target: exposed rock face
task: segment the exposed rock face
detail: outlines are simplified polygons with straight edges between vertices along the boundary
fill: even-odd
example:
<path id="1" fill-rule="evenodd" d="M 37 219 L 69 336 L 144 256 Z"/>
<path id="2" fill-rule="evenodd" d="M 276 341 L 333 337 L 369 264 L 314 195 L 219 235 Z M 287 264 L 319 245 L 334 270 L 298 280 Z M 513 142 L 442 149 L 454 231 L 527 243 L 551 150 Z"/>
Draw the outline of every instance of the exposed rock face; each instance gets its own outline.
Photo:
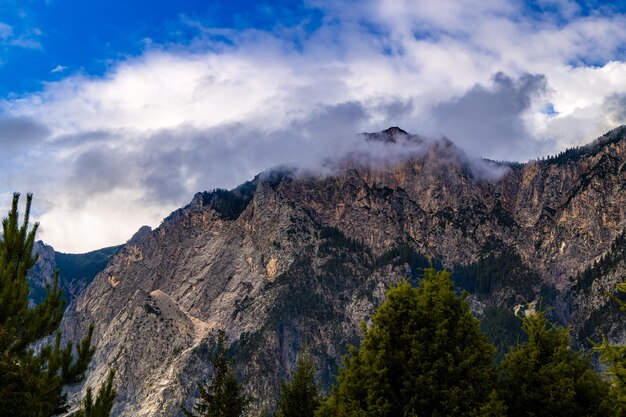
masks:
<path id="1" fill-rule="evenodd" d="M 418 268 L 428 264 L 424 254 L 456 271 L 460 285 L 475 291 L 469 299 L 475 312 L 497 328 L 503 310 L 512 316 L 513 307 L 543 295 L 546 304 L 555 306 L 556 318 L 573 325 L 576 335 L 599 333 L 583 330 L 597 314 L 606 314 L 607 320 L 600 321 L 615 339 L 626 340 L 626 330 L 611 323 L 612 311 L 604 310 L 610 302 L 603 292 L 613 290 L 614 283 L 624 279 L 625 267 L 619 238 L 626 225 L 626 128 L 615 129 L 593 145 L 545 161 L 510 167 L 468 160 L 447 140 L 430 143 L 396 128 L 366 137 L 395 147 L 399 141 L 413 141 L 421 150 L 408 159 L 371 163 L 344 161 L 335 174 L 319 177 L 276 172 L 262 176 L 233 190 L 197 194 L 190 205 L 171 214 L 158 229 L 143 231 L 128 242 L 70 307 L 63 322 L 63 334 L 76 339 L 83 335 L 91 321 L 96 324 L 97 351 L 87 383 L 93 386 L 103 381 L 110 366 L 117 370 L 119 381 L 116 415 L 149 416 L 179 416 L 179 403 L 192 404 L 196 382 L 209 379 L 207 356 L 215 326 L 224 326 L 232 342 L 240 375 L 256 398 L 256 410 L 272 408 L 281 379 L 293 368 L 297 354 L 305 342 L 316 358 L 320 382 L 327 388 L 348 345 L 359 341 L 359 326 L 383 299 L 385 288 L 403 276 L 415 276 Z M 617 260 L 605 268 L 611 276 L 578 285 L 578 275 L 608 252 Z M 506 266 L 505 272 L 475 272 L 495 263 Z"/>
<path id="2" fill-rule="evenodd" d="M 620 311 L 619 304 L 606 295 L 613 294 L 617 297 L 624 299 L 623 294 L 614 294 L 616 284 L 626 281 L 626 232 L 622 232 L 611 245 L 610 249 L 604 254 L 600 260 L 587 268 L 578 278 L 568 295 L 569 306 L 572 314 L 570 320 L 573 325 L 579 340 L 600 340 L 604 333 L 613 343 L 626 344 L 626 333 L 624 323 L 624 312 Z"/>
<path id="3" fill-rule="evenodd" d="M 35 242 L 33 250 L 38 256 L 37 262 L 35 264 L 28 272 L 28 278 L 30 289 L 29 298 L 29 302 L 31 305 L 38 304 L 45 297 L 47 285 L 51 285 L 56 267 L 54 248 L 40 241 Z"/>

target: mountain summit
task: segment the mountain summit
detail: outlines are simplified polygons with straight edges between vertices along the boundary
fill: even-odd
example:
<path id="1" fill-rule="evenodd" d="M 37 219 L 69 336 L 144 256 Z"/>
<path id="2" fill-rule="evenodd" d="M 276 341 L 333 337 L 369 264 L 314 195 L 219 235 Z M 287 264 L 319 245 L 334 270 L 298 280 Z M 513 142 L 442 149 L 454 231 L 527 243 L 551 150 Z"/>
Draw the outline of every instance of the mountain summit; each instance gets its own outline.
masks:
<path id="1" fill-rule="evenodd" d="M 433 150 L 404 157 L 386 165 L 345 164 L 331 175 L 317 176 L 282 171 L 260 176 L 236 189 L 198 193 L 191 204 L 174 212 L 155 230 L 145 229 L 128 242 L 67 310 L 62 327 L 63 334 L 77 341 L 92 322 L 96 324 L 94 339 L 97 349 L 87 384 L 93 386 L 103 381 L 109 368 L 115 368 L 124 384 L 119 387 L 115 415 L 152 416 L 178 416 L 181 401 L 189 406 L 196 381 L 208 380 L 206 355 L 213 342 L 214 329 L 224 326 L 240 365 L 239 375 L 255 398 L 255 410 L 269 409 L 275 402 L 281 379 L 293 369 L 297 354 L 306 343 L 317 364 L 319 383 L 328 388 L 348 345 L 360 342 L 359 326 L 383 299 L 385 289 L 402 277 L 415 278 L 430 262 L 450 268 L 459 287 L 469 290 L 471 306 L 501 348 L 515 338 L 513 308 L 540 298 L 544 307 L 552 306 L 555 318 L 571 326 L 581 344 L 605 331 L 612 339 L 626 341 L 626 333 L 611 316 L 617 312 L 607 294 L 626 273 L 623 251 L 626 220 L 626 130 L 622 128 L 608 133 L 591 147 L 570 155 L 520 165 L 488 180 L 476 175 L 467 161 L 456 162 L 444 157 L 451 144 L 435 142 Z M 365 137 L 390 142 L 410 134 L 396 127 Z"/>
<path id="2" fill-rule="evenodd" d="M 405 137 L 409 136 L 408 132 L 407 132 L 402 129 L 398 127 L 390 127 L 380 132 L 372 133 L 363 133 L 367 140 L 377 140 L 385 142 L 395 142 L 397 137 Z"/>

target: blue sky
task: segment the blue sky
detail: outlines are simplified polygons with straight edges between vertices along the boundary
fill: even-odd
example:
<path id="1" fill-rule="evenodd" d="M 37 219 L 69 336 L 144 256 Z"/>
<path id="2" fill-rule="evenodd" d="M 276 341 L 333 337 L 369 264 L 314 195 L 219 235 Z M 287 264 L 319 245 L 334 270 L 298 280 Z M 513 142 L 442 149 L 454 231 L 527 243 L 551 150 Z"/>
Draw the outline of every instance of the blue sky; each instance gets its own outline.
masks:
<path id="1" fill-rule="evenodd" d="M 130 56 L 140 55 L 151 45 L 187 45 L 198 36 L 198 31 L 188 21 L 200 22 L 207 26 L 240 30 L 250 29 L 271 30 L 278 25 L 291 26 L 307 22 L 306 28 L 314 29 L 322 16 L 320 9 L 294 1 L 259 2 L 238 0 L 220 1 L 183 0 L 176 1 L 114 0 L 69 0 L 23 1 L 3 1 L 0 7 L 0 21 L 11 27 L 11 34 L 3 45 L 2 56 L 0 95 L 5 96 L 18 95 L 41 89 L 44 82 L 59 80 L 68 73 L 80 72 L 93 76 L 102 76 L 118 61 Z"/>
<path id="2" fill-rule="evenodd" d="M 200 33 L 190 22 L 198 22 L 207 27 L 228 28 L 240 31 L 248 29 L 271 31 L 279 27 L 302 26 L 306 33 L 312 33 L 319 27 L 324 16 L 323 8 L 317 7 L 316 2 L 274 1 L 263 2 L 243 0 L 216 1 L 186 0 L 173 1 L 117 0 L 73 0 L 21 1 L 3 0 L 0 4 L 0 22 L 10 26 L 11 34 L 3 41 L 0 71 L 0 96 L 9 97 L 42 89 L 43 83 L 62 79 L 66 74 L 78 72 L 93 76 L 103 76 L 115 63 L 128 57 L 141 55 L 152 45 L 169 45 L 188 46 Z M 561 14 L 563 2 L 527 1 L 520 10 L 538 21 L 548 15 L 565 25 L 570 18 Z M 601 10 L 605 13 L 623 13 L 626 9 L 626 1 L 607 2 L 598 0 L 572 2 L 572 7 L 576 7 L 578 16 L 588 16 Z M 592 58 L 588 61 L 601 65 L 603 61 Z M 586 61 L 583 55 L 579 62 Z M 352 2 L 356 8 L 358 3 Z"/>
<path id="3" fill-rule="evenodd" d="M 122 242 L 143 224 L 157 225 L 170 211 L 188 202 L 195 192 L 218 187 L 233 187 L 269 167 L 286 163 L 317 169 L 325 159 L 353 150 L 355 132 L 380 130 L 392 125 L 433 137 L 447 136 L 472 156 L 522 161 L 588 142 L 607 130 L 626 122 L 626 1 L 519 0 L 459 0 L 265 1 L 181 1 L 0 0 L 0 209 L 5 210 L 13 191 L 34 191 L 36 214 L 42 225 L 41 237 L 58 249 L 77 252 Z"/>

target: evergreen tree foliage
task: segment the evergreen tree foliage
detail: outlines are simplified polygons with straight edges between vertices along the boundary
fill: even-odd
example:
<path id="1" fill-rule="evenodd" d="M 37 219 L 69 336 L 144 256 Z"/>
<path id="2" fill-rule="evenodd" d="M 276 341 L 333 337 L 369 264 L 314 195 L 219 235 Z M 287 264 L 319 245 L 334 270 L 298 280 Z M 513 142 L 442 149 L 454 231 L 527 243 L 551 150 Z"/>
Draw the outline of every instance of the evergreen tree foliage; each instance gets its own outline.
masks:
<path id="1" fill-rule="evenodd" d="M 295 371 L 290 382 L 283 382 L 281 385 L 281 393 L 278 402 L 278 408 L 277 417 L 313 417 L 315 410 L 319 407 L 320 399 L 318 388 L 315 381 L 315 369 L 313 360 L 309 353 L 299 355 Z"/>
<path id="2" fill-rule="evenodd" d="M 626 410 L 626 345 L 620 346 L 609 344 L 607 339 L 604 336 L 602 343 L 596 345 L 594 349 L 599 352 L 601 361 L 607 366 L 607 370 L 606 374 L 610 378 L 614 394 L 622 410 Z M 622 311 L 626 311 L 626 302 L 615 297 L 612 298 L 619 303 Z M 626 293 L 626 283 L 619 283 L 616 288 L 622 293 Z"/>
<path id="3" fill-rule="evenodd" d="M 597 154 L 601 149 L 610 144 L 616 143 L 623 139 L 626 132 L 626 127 L 620 126 L 599 137 L 591 144 L 569 148 L 555 155 L 553 155 L 541 160 L 547 164 L 554 164 L 561 165 L 578 160 L 584 157 Z"/>
<path id="4" fill-rule="evenodd" d="M 93 401 L 93 397 L 91 387 L 87 389 L 86 395 L 80 410 L 72 414 L 72 417 L 108 417 L 111 411 L 116 393 L 113 383 L 115 373 L 112 369 L 108 374 L 107 382 L 100 387 L 95 402 Z"/>
<path id="5" fill-rule="evenodd" d="M 496 349 L 495 358 L 497 363 L 501 362 L 508 351 L 519 342 L 526 340 L 526 335 L 523 333 L 521 321 L 515 315 L 512 307 L 508 307 L 504 304 L 490 307 L 484 310 L 481 320 L 481 329 L 486 336 L 495 344 Z"/>
<path id="6" fill-rule="evenodd" d="M 528 340 L 512 349 L 501 364 L 501 388 L 500 397 L 507 403 L 509 417 L 544 416 L 615 416 L 617 411 L 608 383 L 593 371 L 588 357 L 577 351 L 571 349 L 569 345 L 569 329 L 559 327 L 548 321 L 543 312 L 538 312 L 523 318 L 523 329 L 528 336 Z"/>
<path id="7" fill-rule="evenodd" d="M 251 400 L 249 396 L 242 392 L 242 387 L 236 378 L 232 370 L 232 362 L 228 357 L 228 350 L 226 347 L 227 339 L 225 331 L 223 328 L 218 331 L 217 338 L 217 347 L 210 361 L 214 371 L 214 376 L 212 381 L 206 385 L 198 384 L 198 388 L 200 392 L 200 399 L 194 406 L 192 412 L 181 406 L 183 413 L 188 417 L 237 417 L 242 416 L 247 409 Z"/>
<path id="8" fill-rule="evenodd" d="M 529 297 L 533 294 L 531 286 L 533 282 L 539 280 L 535 273 L 525 266 L 520 256 L 515 250 L 506 247 L 502 247 L 499 253 L 494 253 L 490 250 L 476 262 L 465 265 L 459 265 L 455 266 L 452 278 L 459 287 L 473 294 L 477 294 L 484 295 L 492 293 L 493 289 L 508 285 L 515 284 L 516 290 Z"/>
<path id="9" fill-rule="evenodd" d="M 208 206 L 218 212 L 223 219 L 232 220 L 236 220 L 249 204 L 252 198 L 257 186 L 256 182 L 248 181 L 232 190 L 218 189 L 208 192 L 204 192 L 202 196 L 203 200 L 203 206 Z"/>
<path id="10" fill-rule="evenodd" d="M 364 339 L 359 349 L 352 347 L 338 376 L 338 385 L 333 388 L 333 394 L 320 408 L 316 416 L 477 416 L 489 400 L 495 384 L 496 376 L 493 360 L 494 348 L 480 331 L 478 320 L 473 317 L 464 298 L 456 295 L 449 272 L 425 269 L 419 288 L 413 288 L 406 280 L 386 293 L 387 300 L 374 312 L 372 328 L 364 329 Z M 486 416 L 495 414 L 484 410 Z"/>
<path id="11" fill-rule="evenodd" d="M 608 343 L 605 336 L 602 342 L 593 348 L 600 353 L 601 362 L 607 365 L 606 375 L 610 378 L 613 393 L 619 406 L 622 411 L 622 415 L 626 415 L 626 384 L 626 346 L 619 346 Z"/>
<path id="12" fill-rule="evenodd" d="M 28 301 L 29 290 L 26 275 L 38 258 L 32 254 L 38 223 L 29 229 L 29 218 L 32 195 L 27 196 L 24 216 L 20 225 L 18 209 L 19 193 L 13 196 L 12 207 L 7 217 L 2 220 L 3 234 L 0 243 L 0 417 L 47 417 L 67 411 L 66 397 L 63 393 L 63 385 L 74 384 L 81 380 L 94 352 L 91 343 L 93 327 L 89 328 L 87 336 L 73 349 L 72 342 L 63 347 L 60 342 L 61 338 L 58 332 L 53 344 L 45 344 L 35 351 L 33 344 L 52 334 L 58 327 L 63 316 L 64 304 L 58 282 L 58 270 L 55 274 L 53 282 L 46 290 L 46 295 L 42 302 L 33 308 L 29 308 Z"/>
<path id="13" fill-rule="evenodd" d="M 499 397 L 495 388 L 490 394 L 487 402 L 481 406 L 480 411 L 478 415 L 480 417 L 507 417 L 507 408 L 504 402 Z"/>

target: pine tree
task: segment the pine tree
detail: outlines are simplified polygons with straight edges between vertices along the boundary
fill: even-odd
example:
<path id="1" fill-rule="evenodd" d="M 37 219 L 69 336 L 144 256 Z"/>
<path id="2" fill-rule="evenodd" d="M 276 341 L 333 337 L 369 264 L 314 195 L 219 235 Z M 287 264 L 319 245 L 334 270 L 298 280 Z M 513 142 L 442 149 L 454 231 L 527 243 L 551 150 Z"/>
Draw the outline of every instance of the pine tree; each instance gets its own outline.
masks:
<path id="1" fill-rule="evenodd" d="M 482 405 L 478 414 L 478 417 L 507 417 L 507 408 L 504 402 L 499 397 L 495 388 L 490 394 L 486 403 Z"/>
<path id="2" fill-rule="evenodd" d="M 217 338 L 217 344 L 215 352 L 210 361 L 214 371 L 214 376 L 212 381 L 206 385 L 198 384 L 198 389 L 200 393 L 200 399 L 193 408 L 193 412 L 188 410 L 181 406 L 183 413 L 188 417 L 241 417 L 249 405 L 251 398 L 242 392 L 242 387 L 237 380 L 232 370 L 232 362 L 228 357 L 228 350 L 226 347 L 227 339 L 225 331 L 223 328 L 218 331 Z"/>
<path id="3" fill-rule="evenodd" d="M 313 359 L 307 352 L 298 356 L 296 369 L 290 382 L 285 382 L 281 383 L 281 393 L 278 402 L 278 408 L 277 417 L 313 417 L 315 410 L 319 407 L 320 399 L 318 388 L 315 381 L 315 371 Z"/>
<path id="4" fill-rule="evenodd" d="M 33 345 L 54 332 L 58 327 L 63 316 L 64 304 L 58 283 L 59 277 L 57 270 L 52 283 L 46 290 L 46 296 L 40 304 L 30 309 L 28 303 L 28 292 L 27 272 L 36 263 L 37 257 L 32 254 L 38 223 L 29 230 L 29 220 L 32 195 L 27 195 L 25 213 L 20 226 L 18 209 L 19 193 L 13 196 L 12 207 L 7 217 L 2 220 L 3 234 L 0 243 L 0 417 L 47 417 L 67 411 L 66 397 L 63 393 L 63 385 L 79 383 L 94 353 L 91 343 L 93 327 L 89 328 L 88 334 L 74 350 L 71 342 L 61 347 L 61 335 L 57 332 L 54 344 L 44 344 L 35 352 Z"/>
<path id="5" fill-rule="evenodd" d="M 607 337 L 603 337 L 602 343 L 596 345 L 594 348 L 600 355 L 601 362 L 607 366 L 607 375 L 610 379 L 612 386 L 612 390 L 621 409 L 622 415 L 626 415 L 626 345 L 619 346 L 608 343 Z M 611 297 L 620 304 L 622 311 L 626 311 L 626 302 L 616 297 Z M 616 288 L 622 293 L 626 293 L 626 283 L 619 283 Z"/>
<path id="6" fill-rule="evenodd" d="M 113 382 L 115 373 L 112 369 L 108 374 L 107 382 L 100 387 L 95 402 L 93 401 L 93 397 L 91 387 L 87 389 L 86 395 L 80 410 L 72 414 L 72 417 L 107 417 L 109 416 L 113 406 L 113 402 L 117 392 L 113 386 Z"/>
<path id="7" fill-rule="evenodd" d="M 507 405 L 509 417 L 544 416 L 616 416 L 616 408 L 607 383 L 591 369 L 589 358 L 569 347 L 569 329 L 560 327 L 548 321 L 542 311 L 523 318 L 523 329 L 528 336 L 528 340 L 510 351 L 500 365 L 502 378 L 500 395 Z"/>
<path id="8" fill-rule="evenodd" d="M 464 297 L 457 296 L 448 271 L 437 272 L 432 268 L 426 270 L 418 289 L 413 288 L 406 280 L 386 293 L 387 300 L 377 309 L 372 318 L 373 326 L 364 330 L 364 339 L 359 349 L 352 347 L 338 378 L 338 385 L 333 388 L 333 394 L 319 409 L 316 416 L 476 416 L 490 398 L 496 378 L 493 362 L 494 347 L 480 331 L 478 319 L 473 318 Z"/>

